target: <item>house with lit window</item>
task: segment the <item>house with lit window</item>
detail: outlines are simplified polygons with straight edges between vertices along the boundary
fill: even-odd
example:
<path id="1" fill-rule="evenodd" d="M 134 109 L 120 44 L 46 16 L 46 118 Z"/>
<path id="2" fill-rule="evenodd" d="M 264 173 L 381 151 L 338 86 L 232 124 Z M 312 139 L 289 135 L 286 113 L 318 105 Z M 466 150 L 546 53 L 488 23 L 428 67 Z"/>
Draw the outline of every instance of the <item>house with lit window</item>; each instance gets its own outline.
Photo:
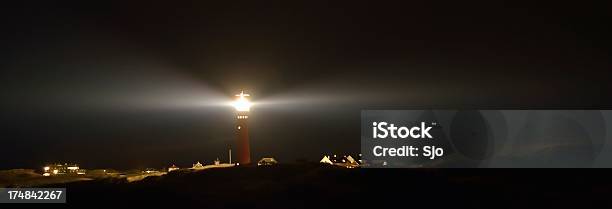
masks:
<path id="1" fill-rule="evenodd" d="M 173 165 L 168 168 L 168 172 L 170 172 L 174 171 L 179 170 L 179 167 L 173 164 Z"/>
<path id="2" fill-rule="evenodd" d="M 189 169 L 198 170 L 205 169 L 204 165 L 198 161 L 197 163 L 192 165 L 192 168 Z"/>
<path id="3" fill-rule="evenodd" d="M 260 166 L 269 166 L 278 164 L 278 160 L 277 162 L 274 158 L 270 157 L 265 157 L 263 158 L 259 161 L 258 161 L 257 165 Z"/>
<path id="4" fill-rule="evenodd" d="M 360 164 L 361 160 L 357 160 L 350 155 L 337 155 L 333 154 L 335 155 L 325 155 L 320 161 L 320 163 L 325 164 L 333 165 L 342 167 L 351 168 L 355 168 L 360 166 Z"/>
<path id="5" fill-rule="evenodd" d="M 57 163 L 55 164 L 50 164 L 44 167 L 43 170 L 43 176 L 65 175 L 82 175 L 86 174 L 86 170 L 84 169 L 80 169 L 80 167 L 76 164 L 71 164 L 67 163 L 61 164 L 62 163 Z"/>

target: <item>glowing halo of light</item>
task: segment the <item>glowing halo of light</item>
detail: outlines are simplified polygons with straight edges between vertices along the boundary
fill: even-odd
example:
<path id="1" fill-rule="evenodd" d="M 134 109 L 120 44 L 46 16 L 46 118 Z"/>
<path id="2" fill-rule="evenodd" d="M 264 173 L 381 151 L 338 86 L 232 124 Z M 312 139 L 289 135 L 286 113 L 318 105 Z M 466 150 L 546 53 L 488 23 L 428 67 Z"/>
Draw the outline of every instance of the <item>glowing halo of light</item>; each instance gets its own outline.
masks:
<path id="1" fill-rule="evenodd" d="M 232 105 L 236 110 L 237 111 L 246 112 L 250 111 L 250 106 L 251 108 L 252 104 L 246 97 L 250 95 L 246 94 L 244 94 L 243 90 L 240 94 L 236 95 L 238 97 L 233 103 L 232 101 Z"/>

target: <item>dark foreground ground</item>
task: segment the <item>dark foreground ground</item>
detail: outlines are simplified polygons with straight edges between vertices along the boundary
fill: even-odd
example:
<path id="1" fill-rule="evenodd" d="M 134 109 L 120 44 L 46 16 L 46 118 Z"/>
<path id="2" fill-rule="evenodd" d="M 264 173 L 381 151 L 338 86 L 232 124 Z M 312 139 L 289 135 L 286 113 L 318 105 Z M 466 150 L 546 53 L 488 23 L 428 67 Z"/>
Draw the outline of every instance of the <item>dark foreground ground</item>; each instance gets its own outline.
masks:
<path id="1" fill-rule="evenodd" d="M 362 208 L 366 206 L 370 208 L 519 208 L 610 208 L 612 201 L 612 170 L 608 169 L 346 169 L 313 165 L 289 165 L 273 167 L 247 167 L 223 169 L 214 169 L 197 172 L 185 172 L 171 173 L 162 177 L 151 177 L 139 182 L 129 183 L 116 180 L 107 180 L 76 182 L 59 185 L 49 185 L 49 187 L 67 187 L 67 204 L 26 204 L 0 205 L 0 208 L 20 208 L 24 207 L 41 208 L 141 208 L 149 207 L 168 208 Z"/>

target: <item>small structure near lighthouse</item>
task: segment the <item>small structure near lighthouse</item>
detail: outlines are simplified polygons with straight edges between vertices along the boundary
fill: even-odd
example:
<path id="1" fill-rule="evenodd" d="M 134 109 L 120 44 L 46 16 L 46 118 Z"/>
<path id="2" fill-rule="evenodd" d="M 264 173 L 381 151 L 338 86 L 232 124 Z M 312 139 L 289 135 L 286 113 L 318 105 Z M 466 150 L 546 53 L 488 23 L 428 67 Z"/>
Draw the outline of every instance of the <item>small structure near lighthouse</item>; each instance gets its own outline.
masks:
<path id="1" fill-rule="evenodd" d="M 251 104 L 246 97 L 250 96 L 249 94 L 245 94 L 243 90 L 241 93 L 236 95 L 237 99 L 233 105 L 236 110 L 236 124 L 235 129 L 237 137 L 236 143 L 238 162 L 239 164 L 246 165 L 251 163 L 250 154 L 250 147 L 248 125 L 248 121 L 250 108 Z"/>

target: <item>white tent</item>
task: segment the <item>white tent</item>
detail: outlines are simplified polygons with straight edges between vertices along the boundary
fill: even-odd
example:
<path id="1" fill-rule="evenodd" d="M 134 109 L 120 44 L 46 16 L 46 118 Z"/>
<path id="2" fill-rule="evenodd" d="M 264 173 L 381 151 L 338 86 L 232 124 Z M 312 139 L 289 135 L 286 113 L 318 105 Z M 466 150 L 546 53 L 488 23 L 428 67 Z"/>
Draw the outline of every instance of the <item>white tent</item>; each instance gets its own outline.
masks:
<path id="1" fill-rule="evenodd" d="M 349 155 L 349 156 L 346 157 L 346 158 L 349 162 L 351 164 L 357 164 L 357 163 L 353 157 Z"/>
<path id="2" fill-rule="evenodd" d="M 333 163 L 329 158 L 328 156 L 324 156 L 320 161 L 320 163 L 323 163 L 333 165 Z"/>

